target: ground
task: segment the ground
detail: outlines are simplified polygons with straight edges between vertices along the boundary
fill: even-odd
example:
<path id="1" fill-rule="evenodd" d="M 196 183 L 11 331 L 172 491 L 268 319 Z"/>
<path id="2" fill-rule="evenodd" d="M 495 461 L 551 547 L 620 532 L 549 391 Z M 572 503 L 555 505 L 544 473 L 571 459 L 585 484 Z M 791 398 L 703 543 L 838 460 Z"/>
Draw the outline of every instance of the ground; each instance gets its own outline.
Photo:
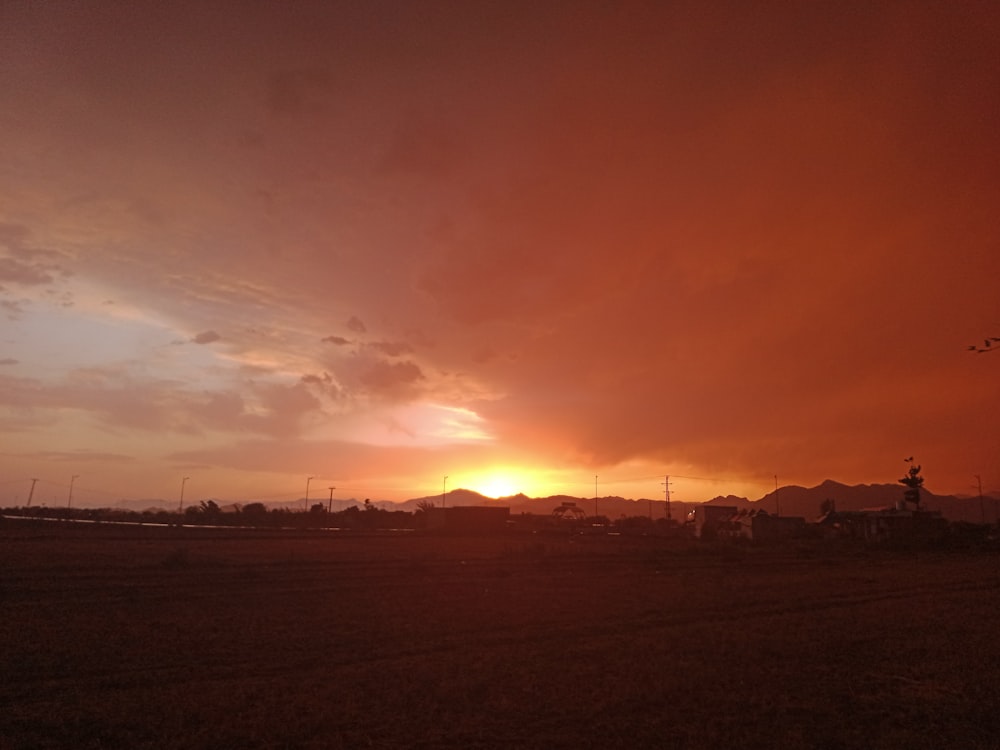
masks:
<path id="1" fill-rule="evenodd" d="M 29 748 L 682 748 L 1000 748 L 1000 648 L 994 619 L 1000 610 L 1000 557 L 990 552 L 892 552 L 804 543 L 782 548 L 726 547 L 650 538 L 541 536 L 455 538 L 399 534 L 378 536 L 99 526 L 6 521 L 0 527 L 0 749 Z"/>

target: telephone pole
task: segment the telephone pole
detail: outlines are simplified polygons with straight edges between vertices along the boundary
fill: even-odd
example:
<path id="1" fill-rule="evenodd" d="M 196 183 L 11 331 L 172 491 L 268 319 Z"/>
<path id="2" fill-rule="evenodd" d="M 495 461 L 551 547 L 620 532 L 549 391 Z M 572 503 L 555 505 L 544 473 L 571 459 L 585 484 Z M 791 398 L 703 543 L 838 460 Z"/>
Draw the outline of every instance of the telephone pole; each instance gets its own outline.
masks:
<path id="1" fill-rule="evenodd" d="M 331 486 L 328 488 L 330 492 L 328 504 L 328 514 L 332 512 L 332 500 L 333 490 L 337 488 L 335 486 Z"/>
<path id="2" fill-rule="evenodd" d="M 70 485 L 69 487 L 68 502 L 67 508 L 70 509 L 72 506 L 73 486 L 74 486 L 75 479 L 79 477 L 79 475 L 72 475 Z"/>
<path id="3" fill-rule="evenodd" d="M 39 481 L 36 477 L 31 480 L 32 484 L 27 502 L 27 507 L 31 507 L 31 504 L 36 483 Z"/>
<path id="4" fill-rule="evenodd" d="M 978 494 L 980 506 L 981 514 L 981 521 L 984 525 L 986 523 L 985 512 L 984 500 L 982 490 L 982 483 L 980 475 L 976 474 L 977 475 L 973 475 L 977 480 L 978 490 Z"/>
<path id="5" fill-rule="evenodd" d="M 776 516 L 780 516 L 780 501 L 778 485 L 778 478 L 776 474 L 774 475 L 775 485 L 775 496 L 776 512 Z"/>
<path id="6" fill-rule="evenodd" d="M 180 492 L 179 508 L 179 512 L 183 511 L 184 490 L 186 482 L 191 477 L 183 477 Z"/>
<path id="7" fill-rule="evenodd" d="M 443 476 L 442 491 L 442 508 L 446 507 L 445 506 L 446 500 L 446 490 L 448 475 Z"/>

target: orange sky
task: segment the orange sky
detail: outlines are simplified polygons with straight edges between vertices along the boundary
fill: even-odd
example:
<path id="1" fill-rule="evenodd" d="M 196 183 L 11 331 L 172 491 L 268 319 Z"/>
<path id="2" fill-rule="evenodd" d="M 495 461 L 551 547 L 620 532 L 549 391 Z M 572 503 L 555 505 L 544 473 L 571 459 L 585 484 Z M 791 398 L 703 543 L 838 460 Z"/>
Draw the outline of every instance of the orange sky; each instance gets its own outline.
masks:
<path id="1" fill-rule="evenodd" d="M 456 487 L 547 494 L 603 494 L 661 498 L 663 474 L 673 475 L 676 500 L 696 501 L 731 492 L 755 498 L 781 484 L 894 482 L 914 454 L 934 492 L 969 492 L 979 473 L 987 490 L 1000 487 L 1000 354 L 968 352 L 967 346 L 1000 334 L 1000 55 L 1000 12 L 993 3 L 597 3 L 15 3 L 0 6 L 0 503 L 23 502 L 37 477 L 36 502 L 63 503 L 73 475 L 79 504 L 177 497 L 185 475 L 187 498 L 290 500 L 312 495 L 400 500 Z"/>

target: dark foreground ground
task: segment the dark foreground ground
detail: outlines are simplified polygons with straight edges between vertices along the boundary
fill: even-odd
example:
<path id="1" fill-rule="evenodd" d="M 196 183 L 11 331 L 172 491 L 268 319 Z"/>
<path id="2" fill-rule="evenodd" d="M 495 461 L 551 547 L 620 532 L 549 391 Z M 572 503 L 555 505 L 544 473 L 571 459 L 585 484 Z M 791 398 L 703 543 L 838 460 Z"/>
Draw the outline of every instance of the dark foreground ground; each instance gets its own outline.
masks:
<path id="1" fill-rule="evenodd" d="M 78 528 L 0 521 L 0 748 L 749 748 L 1000 748 L 1000 557 L 984 553 L 893 553 L 800 546 L 778 550 L 693 547 L 670 540 L 530 537 L 479 539 L 317 536 L 113 527 Z"/>

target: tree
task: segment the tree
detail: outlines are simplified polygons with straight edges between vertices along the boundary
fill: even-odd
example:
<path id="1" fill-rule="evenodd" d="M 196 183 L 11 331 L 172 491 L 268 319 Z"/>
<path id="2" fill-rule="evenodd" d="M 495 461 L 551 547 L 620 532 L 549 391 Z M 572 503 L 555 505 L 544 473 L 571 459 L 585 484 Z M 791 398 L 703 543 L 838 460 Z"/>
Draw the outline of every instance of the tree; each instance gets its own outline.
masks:
<path id="1" fill-rule="evenodd" d="M 918 509 L 920 504 L 920 490 L 923 484 L 924 479 L 920 474 L 922 466 L 912 464 L 913 458 L 905 459 L 910 465 L 907 475 L 898 480 L 902 484 L 907 488 L 904 492 L 904 502 L 913 503 Z"/>
<path id="2" fill-rule="evenodd" d="M 200 501 L 200 512 L 206 516 L 212 518 L 218 516 L 221 512 L 219 505 L 214 500 Z"/>

